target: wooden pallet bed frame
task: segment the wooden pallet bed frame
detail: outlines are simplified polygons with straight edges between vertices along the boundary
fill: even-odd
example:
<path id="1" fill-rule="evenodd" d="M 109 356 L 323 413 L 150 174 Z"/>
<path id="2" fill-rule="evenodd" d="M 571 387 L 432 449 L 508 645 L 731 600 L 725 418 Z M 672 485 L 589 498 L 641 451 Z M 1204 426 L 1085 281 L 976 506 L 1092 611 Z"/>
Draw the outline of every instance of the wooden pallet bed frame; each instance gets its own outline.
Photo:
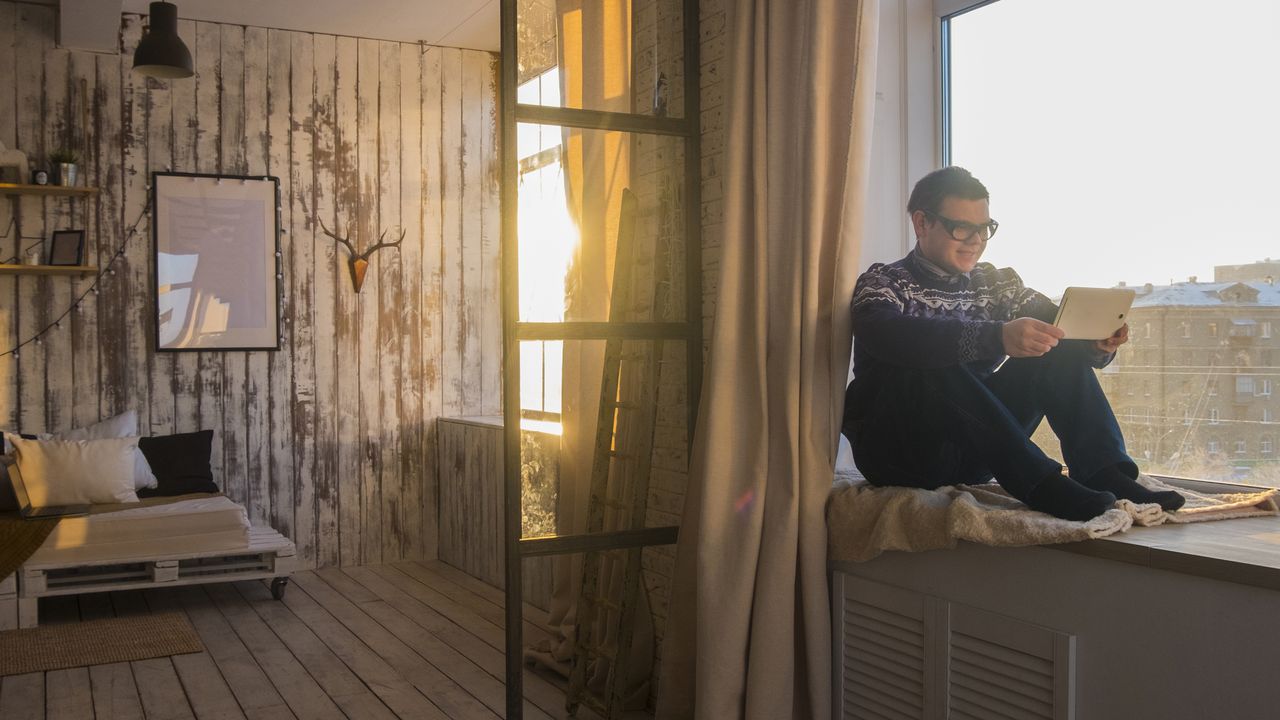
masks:
<path id="1" fill-rule="evenodd" d="M 38 623 L 38 601 L 41 597 L 258 579 L 272 579 L 272 594 L 278 600 L 282 598 L 290 575 L 298 568 L 294 543 L 270 527 L 250 527 L 248 547 L 204 552 L 179 552 L 123 555 L 104 548 L 99 556 L 80 557 L 73 562 L 29 562 L 8 578 L 0 579 L 0 629 L 35 627 Z"/>

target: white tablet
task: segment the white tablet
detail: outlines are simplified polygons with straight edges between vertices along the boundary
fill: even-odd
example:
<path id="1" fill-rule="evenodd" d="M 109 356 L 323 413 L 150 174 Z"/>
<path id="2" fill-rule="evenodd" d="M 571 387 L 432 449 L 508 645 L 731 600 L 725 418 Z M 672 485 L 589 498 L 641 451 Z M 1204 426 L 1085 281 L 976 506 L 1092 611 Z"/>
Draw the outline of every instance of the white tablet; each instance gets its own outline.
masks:
<path id="1" fill-rule="evenodd" d="M 1065 339 L 1077 339 L 1096 340 L 1108 338 L 1124 324 L 1136 294 L 1135 290 L 1124 288 L 1102 288 L 1068 287 L 1064 293 L 1054 325 L 1066 332 Z"/>

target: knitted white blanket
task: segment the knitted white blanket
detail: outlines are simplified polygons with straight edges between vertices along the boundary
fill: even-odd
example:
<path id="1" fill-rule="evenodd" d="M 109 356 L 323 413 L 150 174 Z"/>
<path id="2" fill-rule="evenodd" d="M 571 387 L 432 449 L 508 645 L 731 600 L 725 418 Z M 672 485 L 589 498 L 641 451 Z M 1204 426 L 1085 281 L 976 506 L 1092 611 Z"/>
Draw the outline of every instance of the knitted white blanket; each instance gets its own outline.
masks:
<path id="1" fill-rule="evenodd" d="M 826 507 L 830 561 L 867 561 L 887 550 L 919 551 L 954 548 L 960 540 L 995 546 L 1024 546 L 1072 542 L 1100 538 L 1127 530 L 1135 524 L 1147 526 L 1280 514 L 1275 488 L 1245 493 L 1206 494 L 1169 486 L 1143 474 L 1138 481 L 1152 490 L 1174 489 L 1188 499 L 1182 509 L 1168 514 L 1155 504 L 1138 505 L 1121 499 L 1114 508 L 1086 522 L 1065 521 L 1030 509 L 1004 492 L 997 484 L 947 486 L 936 490 L 871 486 L 853 470 L 840 469 Z"/>

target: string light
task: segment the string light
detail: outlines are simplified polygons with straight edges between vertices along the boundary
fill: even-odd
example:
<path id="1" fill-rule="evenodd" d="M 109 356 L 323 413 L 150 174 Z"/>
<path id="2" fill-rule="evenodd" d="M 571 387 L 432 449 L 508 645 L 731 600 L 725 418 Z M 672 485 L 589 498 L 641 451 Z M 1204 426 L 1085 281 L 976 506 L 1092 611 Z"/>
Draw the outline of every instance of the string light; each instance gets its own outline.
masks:
<path id="1" fill-rule="evenodd" d="M 128 229 L 122 242 L 112 255 L 106 266 L 99 271 L 88 288 L 77 297 L 69 307 L 41 330 L 9 350 L 0 353 L 0 358 L 10 354 L 15 360 L 20 357 L 19 349 L 32 343 L 38 346 L 43 344 L 43 336 L 52 330 L 61 328 L 61 322 L 73 312 L 81 313 L 81 304 L 90 294 L 97 295 L 99 291 L 99 285 L 107 274 L 115 276 L 114 263 L 124 256 L 125 249 L 150 211 L 150 198 L 137 218 Z"/>

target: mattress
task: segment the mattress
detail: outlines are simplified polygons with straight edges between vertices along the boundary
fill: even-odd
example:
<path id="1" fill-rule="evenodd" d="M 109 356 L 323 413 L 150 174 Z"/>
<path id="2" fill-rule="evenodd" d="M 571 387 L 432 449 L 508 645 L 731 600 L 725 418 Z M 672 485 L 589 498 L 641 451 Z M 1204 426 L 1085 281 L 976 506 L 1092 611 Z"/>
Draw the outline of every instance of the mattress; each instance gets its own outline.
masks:
<path id="1" fill-rule="evenodd" d="M 250 526 L 245 509 L 225 496 L 207 495 L 169 502 L 120 505 L 109 511 L 97 511 L 87 516 L 63 518 L 45 542 L 28 561 L 28 565 L 98 562 L 108 558 L 122 559 L 227 550 L 248 549 Z"/>

